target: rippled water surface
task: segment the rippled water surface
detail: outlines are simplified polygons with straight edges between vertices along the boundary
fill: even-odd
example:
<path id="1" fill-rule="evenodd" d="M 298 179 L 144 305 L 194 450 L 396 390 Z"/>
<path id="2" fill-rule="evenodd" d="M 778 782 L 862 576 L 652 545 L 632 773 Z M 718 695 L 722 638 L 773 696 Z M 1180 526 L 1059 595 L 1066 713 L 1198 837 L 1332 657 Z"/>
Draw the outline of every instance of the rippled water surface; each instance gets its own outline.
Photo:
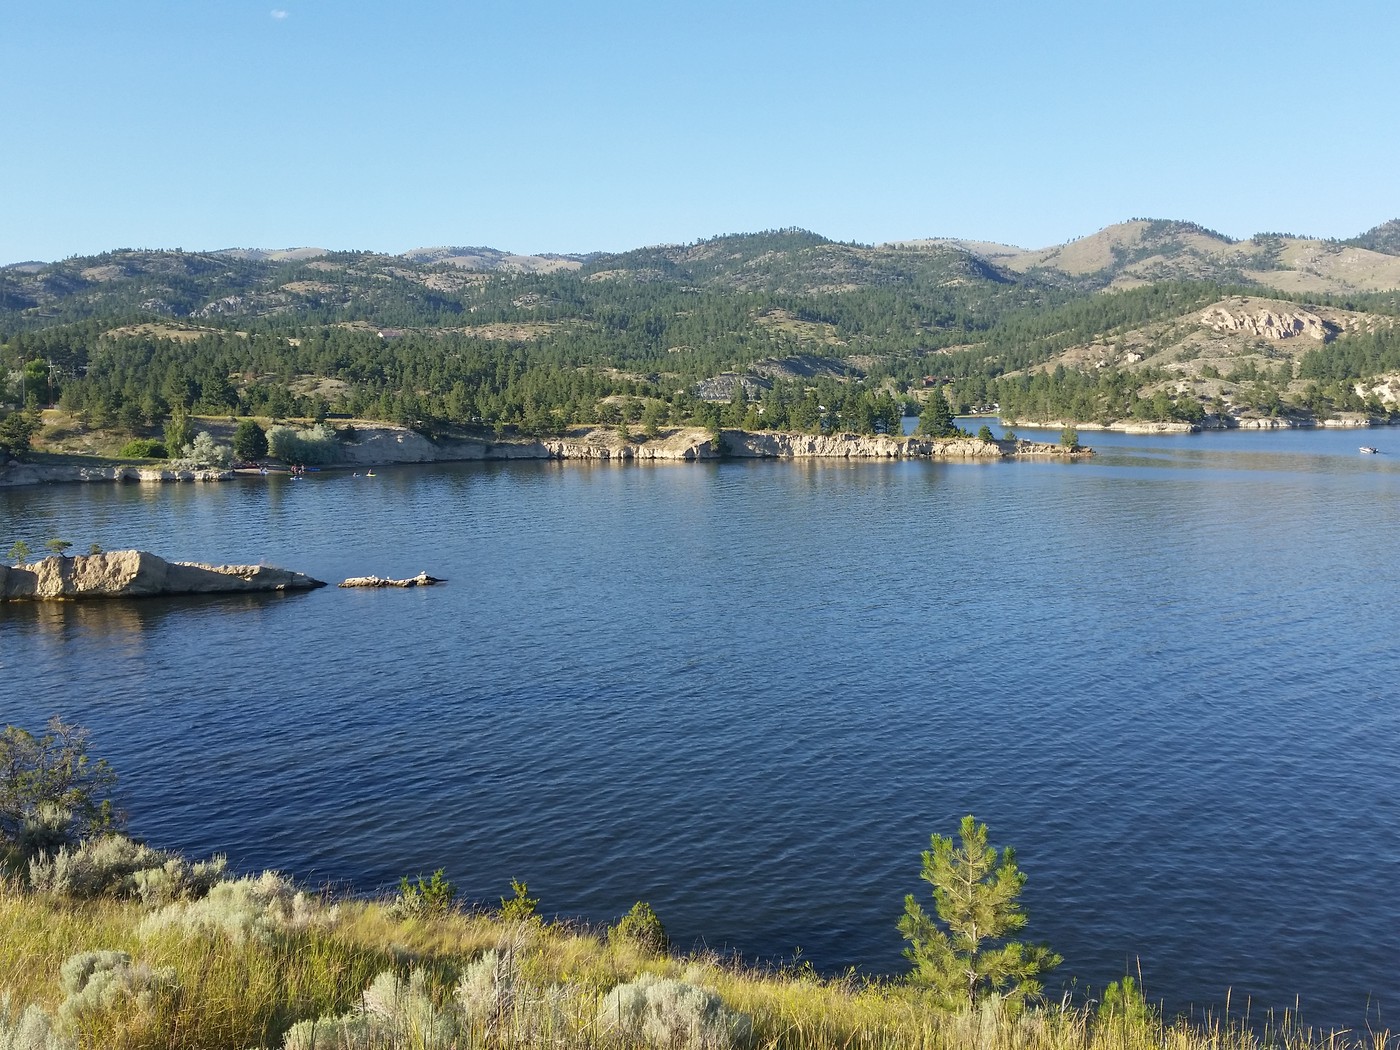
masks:
<path id="1" fill-rule="evenodd" d="M 676 941 L 778 959 L 799 952 L 823 970 L 902 971 L 897 920 L 929 839 L 972 811 L 1027 870 L 1030 933 L 1064 954 L 1061 981 L 1096 988 L 1130 970 L 1171 1010 L 1251 1001 L 1254 1013 L 1295 1005 L 1316 1025 L 1396 1024 L 1400 1001 L 1400 829 L 1396 606 L 1400 585 L 1400 455 L 1359 456 L 1357 432 L 1140 437 L 1084 434 L 1101 452 L 1093 462 L 984 464 L 763 462 L 647 467 L 526 464 L 383 468 L 374 480 L 333 473 L 206 486 L 70 486 L 0 491 L 0 538 L 150 549 L 172 558 L 276 563 L 326 578 L 425 571 L 451 580 L 435 589 L 15 608 L 0 610 L 2 720 L 36 727 L 53 712 L 93 728 L 95 748 L 121 771 L 133 830 L 159 844 L 372 890 L 441 866 L 469 898 L 494 899 L 524 878 L 547 912 L 610 921 L 640 898 L 652 902 Z M 1391 431 L 1359 435 L 1384 447 Z"/>

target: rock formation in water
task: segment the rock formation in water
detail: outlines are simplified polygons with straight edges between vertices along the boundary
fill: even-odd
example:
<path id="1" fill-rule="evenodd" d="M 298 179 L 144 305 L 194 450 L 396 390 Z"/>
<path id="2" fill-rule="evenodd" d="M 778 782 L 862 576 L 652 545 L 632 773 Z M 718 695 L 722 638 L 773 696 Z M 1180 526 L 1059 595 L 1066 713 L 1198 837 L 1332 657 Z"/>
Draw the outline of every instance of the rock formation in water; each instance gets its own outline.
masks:
<path id="1" fill-rule="evenodd" d="M 28 566 L 0 566 L 0 600 L 56 600 L 146 597 L 224 593 L 241 593 L 306 590 L 324 586 L 324 582 L 290 570 L 260 565 L 214 565 L 168 561 L 145 551 L 127 550 L 80 556 L 50 556 Z"/>
<path id="2" fill-rule="evenodd" d="M 403 579 L 395 579 L 373 576 L 348 578 L 338 585 L 342 588 L 406 588 L 420 586 L 427 586 L 445 582 L 443 579 L 430 576 L 425 572 L 421 572 L 416 576 Z"/>

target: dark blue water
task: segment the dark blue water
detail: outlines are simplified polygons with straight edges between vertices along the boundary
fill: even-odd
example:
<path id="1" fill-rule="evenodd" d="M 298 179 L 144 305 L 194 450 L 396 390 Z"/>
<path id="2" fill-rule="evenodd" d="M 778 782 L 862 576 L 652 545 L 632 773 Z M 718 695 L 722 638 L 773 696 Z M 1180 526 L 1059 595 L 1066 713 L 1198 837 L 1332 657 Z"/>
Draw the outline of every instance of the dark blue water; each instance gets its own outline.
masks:
<path id="1" fill-rule="evenodd" d="M 1093 462 L 976 464 L 767 462 L 643 467 L 531 464 L 383 468 L 375 480 L 334 474 L 200 486 L 70 486 L 0 491 L 0 548 L 19 538 L 151 549 L 172 558 L 282 564 L 334 581 L 352 575 L 434 573 L 451 581 L 436 589 L 15 608 L 0 610 L 1 720 L 37 727 L 53 712 L 93 728 L 95 748 L 121 771 L 133 831 L 163 845 L 370 889 L 443 866 L 468 898 L 494 900 L 523 878 L 548 913 L 611 921 L 640 898 L 652 902 L 676 941 L 776 959 L 799 952 L 823 970 L 903 971 L 897 922 L 906 892 L 923 894 L 918 853 L 970 811 L 1019 852 L 1031 933 L 1066 957 L 1050 986 L 1096 987 L 1140 967 L 1148 992 L 1173 1010 L 1250 1001 L 1253 1015 L 1301 1004 L 1304 1021 L 1322 1025 L 1394 1024 L 1400 1004 L 1400 826 L 1396 619 L 1400 556 L 1400 431 L 1326 432 L 1147 438 L 1084 434 L 1102 452 Z M 1394 444 L 1394 455 L 1359 456 L 1359 443 Z"/>

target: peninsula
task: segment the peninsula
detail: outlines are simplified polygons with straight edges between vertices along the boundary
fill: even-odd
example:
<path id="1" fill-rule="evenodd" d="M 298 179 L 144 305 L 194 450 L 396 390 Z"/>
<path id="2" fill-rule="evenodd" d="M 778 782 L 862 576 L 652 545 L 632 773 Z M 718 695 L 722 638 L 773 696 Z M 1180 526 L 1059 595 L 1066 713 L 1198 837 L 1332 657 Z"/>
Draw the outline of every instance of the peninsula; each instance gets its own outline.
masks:
<path id="1" fill-rule="evenodd" d="M 1094 455 L 1093 448 L 965 435 L 941 438 L 847 433 L 820 434 L 685 427 L 659 431 L 654 437 L 634 436 L 614 427 L 576 426 L 557 436 L 513 436 L 497 438 L 465 428 L 448 428 L 432 434 L 405 426 L 357 421 L 337 430 L 326 425 L 298 431 L 300 453 L 325 468 L 355 469 L 389 465 L 488 460 L 549 460 L 630 463 L 694 462 L 727 459 L 919 459 L 988 462 L 1016 458 L 1080 458 Z M 70 482 L 208 482 L 268 473 L 267 467 L 163 467 L 154 465 L 49 456 L 42 462 L 14 461 L 0 465 L 0 487 Z M 234 427 L 223 420 L 199 420 L 217 442 L 231 439 Z"/>

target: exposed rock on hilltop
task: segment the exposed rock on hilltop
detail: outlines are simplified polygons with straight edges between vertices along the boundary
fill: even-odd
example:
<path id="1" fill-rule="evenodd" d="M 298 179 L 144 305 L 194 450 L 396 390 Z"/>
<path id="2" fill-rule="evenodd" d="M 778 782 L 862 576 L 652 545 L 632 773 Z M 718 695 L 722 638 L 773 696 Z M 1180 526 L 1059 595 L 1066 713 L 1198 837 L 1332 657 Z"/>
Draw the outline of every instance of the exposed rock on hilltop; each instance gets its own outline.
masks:
<path id="1" fill-rule="evenodd" d="M 260 565 L 209 565 L 200 563 L 170 562 L 146 551 L 126 550 L 82 556 L 46 558 L 30 566 L 0 566 L 0 599 L 13 601 L 153 597 L 158 596 L 307 590 L 325 586 L 324 582 L 290 570 Z"/>
<path id="2" fill-rule="evenodd" d="M 1089 370 L 1110 367 L 1126 369 L 1160 369 L 1186 377 L 1199 377 L 1204 369 L 1213 367 L 1224 374 L 1251 363 L 1257 369 L 1275 369 L 1281 360 L 1298 358 L 1339 336 L 1393 328 L 1396 318 L 1322 305 L 1304 306 L 1284 300 L 1259 296 L 1232 296 L 1170 318 L 1071 347 L 1037 365 L 1030 371 L 1051 371 L 1057 366 Z"/>
<path id="3" fill-rule="evenodd" d="M 1265 308 L 1252 313 L 1242 308 L 1231 309 L 1228 305 L 1218 304 L 1201 313 L 1201 323 L 1216 332 L 1240 332 L 1276 341 L 1302 336 L 1318 341 L 1326 341 L 1336 330 L 1311 311 L 1299 309 L 1276 312 Z"/>
<path id="4" fill-rule="evenodd" d="M 541 255 L 520 255 L 488 247 L 469 247 L 441 246 L 415 249 L 402 253 L 399 257 L 415 263 L 446 264 L 468 270 L 495 271 L 522 273 L 569 271 L 580 269 L 587 257 L 549 253 Z"/>

